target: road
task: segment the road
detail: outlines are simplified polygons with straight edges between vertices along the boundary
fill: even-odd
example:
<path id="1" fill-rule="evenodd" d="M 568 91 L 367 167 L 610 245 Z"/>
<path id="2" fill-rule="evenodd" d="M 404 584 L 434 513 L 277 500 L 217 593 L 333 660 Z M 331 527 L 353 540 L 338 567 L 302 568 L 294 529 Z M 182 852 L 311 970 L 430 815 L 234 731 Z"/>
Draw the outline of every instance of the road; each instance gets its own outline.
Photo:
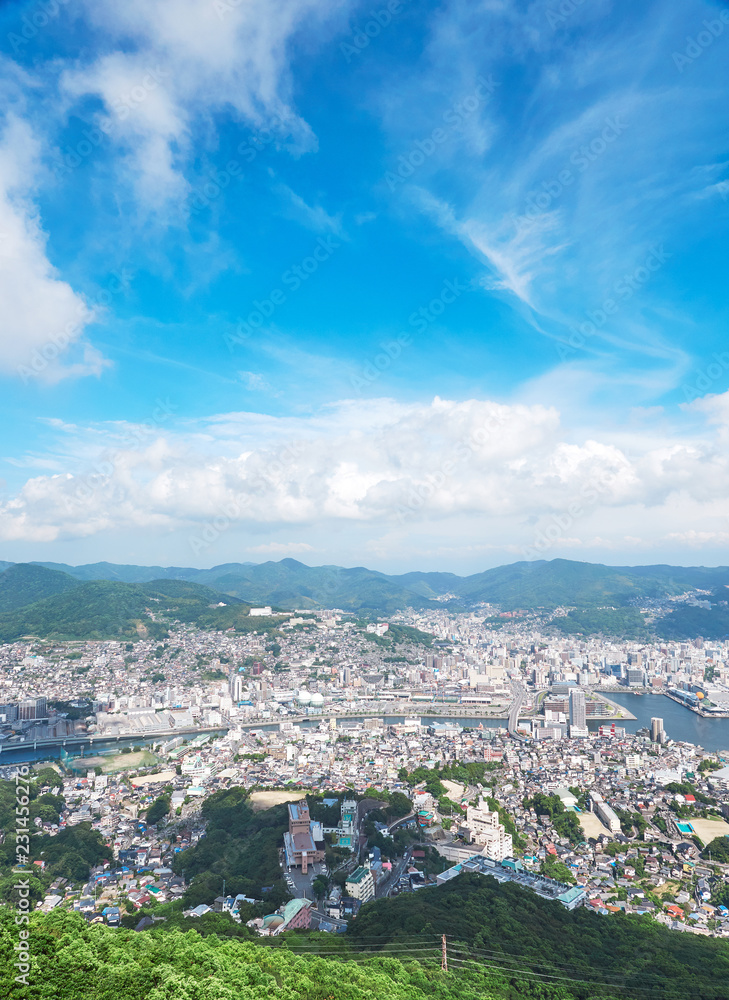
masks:
<path id="1" fill-rule="evenodd" d="M 508 718 L 508 731 L 511 736 L 523 742 L 525 738 L 517 731 L 519 715 L 524 699 L 526 692 L 519 682 L 512 680 L 512 689 L 514 693 L 514 700 L 510 706 Z"/>
<path id="2" fill-rule="evenodd" d="M 409 863 L 412 849 L 408 848 L 405 854 L 401 860 L 393 869 L 391 876 L 385 881 L 383 881 L 376 886 L 376 898 L 381 898 L 387 896 L 391 890 L 397 883 L 404 872 Z"/>
<path id="3" fill-rule="evenodd" d="M 388 835 L 391 835 L 393 831 L 401 825 L 411 821 L 415 816 L 415 812 L 410 812 L 410 813 L 400 818 L 395 820 L 388 828 Z"/>

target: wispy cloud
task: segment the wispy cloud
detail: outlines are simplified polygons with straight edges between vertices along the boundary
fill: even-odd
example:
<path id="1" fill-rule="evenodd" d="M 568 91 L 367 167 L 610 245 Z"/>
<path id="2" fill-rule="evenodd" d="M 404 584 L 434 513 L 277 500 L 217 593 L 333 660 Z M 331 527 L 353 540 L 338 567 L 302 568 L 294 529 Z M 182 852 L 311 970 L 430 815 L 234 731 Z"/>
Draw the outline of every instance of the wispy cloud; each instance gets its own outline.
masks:
<path id="1" fill-rule="evenodd" d="M 278 184 L 276 190 L 283 202 L 282 210 L 283 214 L 316 233 L 330 233 L 344 238 L 341 212 L 331 216 L 321 205 L 310 205 L 286 184 Z"/>

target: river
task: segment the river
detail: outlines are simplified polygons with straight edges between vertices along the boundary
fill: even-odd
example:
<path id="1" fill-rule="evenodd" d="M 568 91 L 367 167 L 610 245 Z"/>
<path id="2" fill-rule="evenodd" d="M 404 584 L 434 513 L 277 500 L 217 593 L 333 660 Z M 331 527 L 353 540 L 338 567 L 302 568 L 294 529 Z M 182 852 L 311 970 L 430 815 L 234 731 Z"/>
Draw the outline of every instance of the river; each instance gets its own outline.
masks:
<path id="1" fill-rule="evenodd" d="M 650 728 L 651 717 L 659 716 L 664 720 L 664 728 L 669 738 L 698 745 L 709 751 L 725 751 L 729 756 L 729 719 L 706 719 L 662 695 L 611 692 L 607 694 L 610 700 L 627 709 L 635 716 L 635 720 L 620 720 L 617 724 L 631 734 L 640 728 Z M 52 759 L 60 757 L 62 747 L 35 750 L 17 745 L 5 747 L 0 755 L 0 766 L 22 762 L 36 762 L 42 759 Z M 453 722 L 461 726 L 506 731 L 507 718 L 454 717 L 417 715 L 424 726 L 434 721 L 442 723 Z M 93 746 L 85 746 L 79 755 L 118 753 L 124 746 L 147 745 L 161 742 L 162 737 L 130 738 L 100 746 L 97 738 Z M 279 729 L 279 721 L 260 720 L 247 723 L 242 727 L 273 731 Z M 322 721 L 328 721 L 329 716 L 325 714 L 296 723 L 304 729 L 317 728 Z M 363 720 L 350 717 L 338 717 L 337 728 L 343 732 Z M 373 711 L 372 716 L 382 718 L 386 724 L 405 721 L 402 715 L 377 715 Z M 591 721 L 587 722 L 591 731 L 596 731 L 600 725 L 609 725 L 609 720 Z"/>

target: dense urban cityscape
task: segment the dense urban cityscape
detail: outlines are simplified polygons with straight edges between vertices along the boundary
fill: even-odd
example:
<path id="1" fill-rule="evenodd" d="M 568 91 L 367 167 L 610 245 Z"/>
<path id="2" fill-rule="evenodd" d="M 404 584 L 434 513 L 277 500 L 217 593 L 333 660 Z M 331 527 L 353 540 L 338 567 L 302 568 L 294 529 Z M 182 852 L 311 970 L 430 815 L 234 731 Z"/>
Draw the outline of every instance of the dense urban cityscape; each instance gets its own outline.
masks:
<path id="1" fill-rule="evenodd" d="M 1 0 L 0 10 L 0 506 L 0 1000 L 635 1000 L 729 1000 L 729 349 L 727 342 L 729 0 L 526 0 Z"/>
<path id="2" fill-rule="evenodd" d="M 284 897 L 270 914 L 248 916 L 247 924 L 263 936 L 303 927 L 340 932 L 369 900 L 407 893 L 475 872 L 521 886 L 567 907 L 587 906 L 607 918 L 617 912 L 648 914 L 672 929 L 729 938 L 729 753 L 684 742 L 665 729 L 660 707 L 670 698 L 684 711 L 724 717 L 729 707 L 729 642 L 643 643 L 539 634 L 522 617 L 505 614 L 497 630 L 491 624 L 498 608 L 457 615 L 446 611 L 410 612 L 370 621 L 339 610 L 275 613 L 268 607 L 250 609 L 262 632 L 217 633 L 176 626 L 163 641 L 19 641 L 0 648 L 0 765 L 14 754 L 35 761 L 59 814 L 35 818 L 38 832 L 53 836 L 84 822 L 101 835 L 110 855 L 83 883 L 56 878 L 37 901 L 38 909 L 73 908 L 90 920 L 112 923 L 180 899 L 186 917 L 221 911 L 238 921 L 266 901 L 186 878 L 173 859 L 205 837 L 205 801 L 227 789 L 242 788 L 257 812 L 285 803 L 288 813 L 277 850 Z M 650 703 L 651 726 L 630 732 L 631 712 L 615 699 L 628 690 Z M 2 773 L 11 778 L 18 765 L 6 762 Z"/>

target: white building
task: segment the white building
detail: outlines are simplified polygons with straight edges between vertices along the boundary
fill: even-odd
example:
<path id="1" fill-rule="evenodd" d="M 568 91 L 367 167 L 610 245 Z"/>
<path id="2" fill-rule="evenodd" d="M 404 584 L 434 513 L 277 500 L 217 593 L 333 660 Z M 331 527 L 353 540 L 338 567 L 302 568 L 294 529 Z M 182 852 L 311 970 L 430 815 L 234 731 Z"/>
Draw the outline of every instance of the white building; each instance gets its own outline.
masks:
<path id="1" fill-rule="evenodd" d="M 590 797 L 592 808 L 595 813 L 604 825 L 613 833 L 620 832 L 621 827 L 619 818 L 614 811 L 604 800 L 598 791 L 590 791 Z"/>
<path id="2" fill-rule="evenodd" d="M 586 713 L 586 699 L 583 690 L 576 689 L 571 691 L 569 704 L 570 720 L 570 726 L 580 730 L 587 730 Z"/>
<path id="3" fill-rule="evenodd" d="M 375 888 L 374 881 L 371 870 L 365 867 L 359 867 L 353 873 L 345 882 L 345 890 L 348 896 L 364 902 L 374 898 L 375 894 Z"/>
<path id="4" fill-rule="evenodd" d="M 477 844 L 482 848 L 481 853 L 490 859 L 500 861 L 507 857 L 511 857 L 513 852 L 512 836 L 507 833 L 500 821 L 498 812 L 491 812 L 481 796 L 477 806 L 469 805 L 467 809 L 466 821 L 459 826 L 459 834 L 463 836 L 471 843 Z"/>

